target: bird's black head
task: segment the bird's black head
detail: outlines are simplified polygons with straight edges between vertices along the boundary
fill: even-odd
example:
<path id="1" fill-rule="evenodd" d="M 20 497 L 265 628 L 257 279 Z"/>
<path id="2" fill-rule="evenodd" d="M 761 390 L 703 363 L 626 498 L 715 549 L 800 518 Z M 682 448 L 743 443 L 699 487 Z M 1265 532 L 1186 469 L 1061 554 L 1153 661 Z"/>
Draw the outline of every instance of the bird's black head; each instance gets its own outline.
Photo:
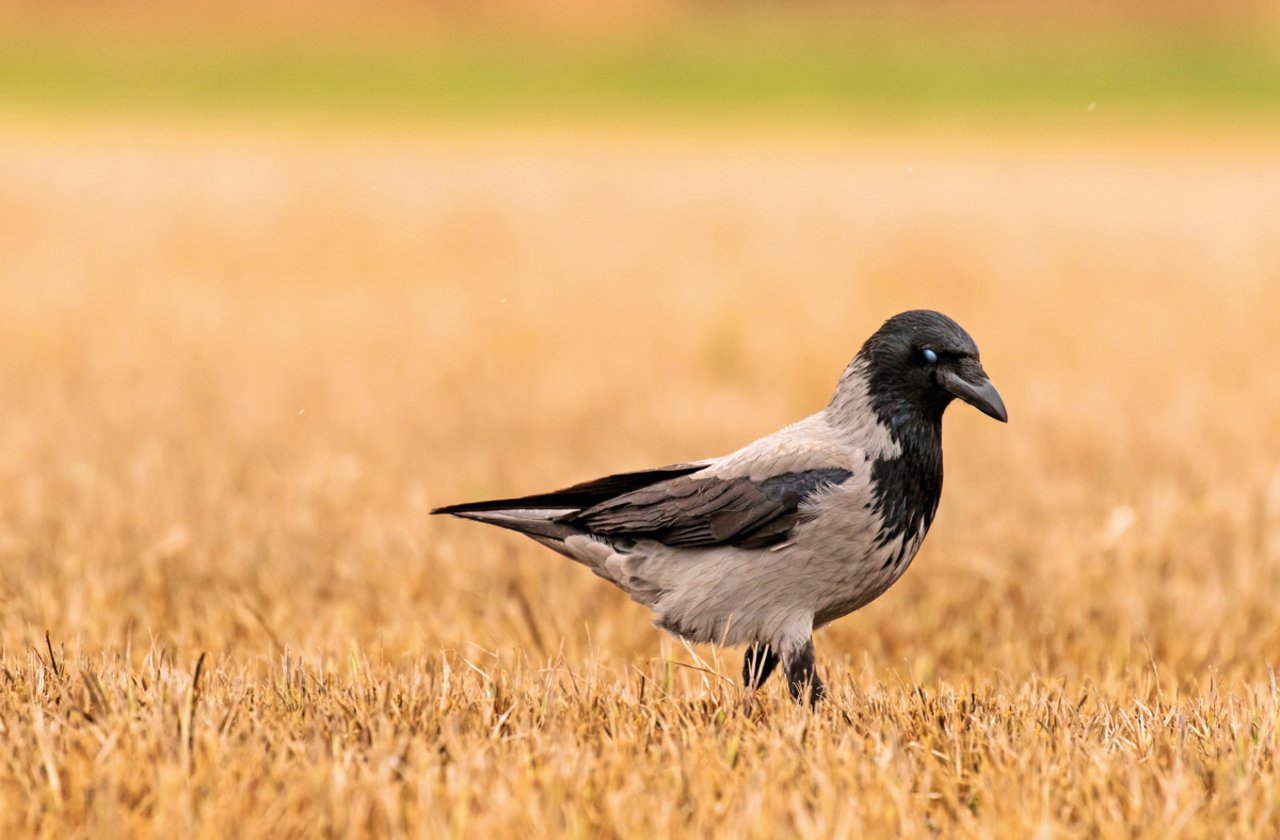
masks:
<path id="1" fill-rule="evenodd" d="M 858 355 L 864 363 L 869 398 L 880 419 L 896 432 L 912 422 L 940 423 L 945 408 L 957 397 L 1002 422 L 1007 422 L 1007 412 L 1001 398 L 981 365 L 977 346 L 967 332 L 949 317 L 935 311 L 913 310 L 894 316 L 866 341 Z"/>

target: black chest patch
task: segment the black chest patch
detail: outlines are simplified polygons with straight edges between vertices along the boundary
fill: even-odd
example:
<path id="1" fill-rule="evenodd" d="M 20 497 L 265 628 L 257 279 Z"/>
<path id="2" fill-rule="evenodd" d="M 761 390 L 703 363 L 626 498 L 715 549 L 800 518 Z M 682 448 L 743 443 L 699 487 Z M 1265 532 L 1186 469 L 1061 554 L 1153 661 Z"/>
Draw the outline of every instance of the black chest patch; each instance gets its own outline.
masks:
<path id="1" fill-rule="evenodd" d="M 940 445 L 922 447 L 906 446 L 898 457 L 877 459 L 872 468 L 873 509 L 881 521 L 877 536 L 877 545 L 882 547 L 898 539 L 922 535 L 931 525 L 937 510 L 941 494 L 943 478 L 941 451 Z"/>

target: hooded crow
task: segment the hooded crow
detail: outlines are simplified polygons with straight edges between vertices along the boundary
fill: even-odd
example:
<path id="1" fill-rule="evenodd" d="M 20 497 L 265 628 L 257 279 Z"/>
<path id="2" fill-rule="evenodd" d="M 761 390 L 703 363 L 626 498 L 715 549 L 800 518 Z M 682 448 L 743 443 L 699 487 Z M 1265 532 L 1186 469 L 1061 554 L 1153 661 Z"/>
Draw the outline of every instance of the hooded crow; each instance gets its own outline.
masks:
<path id="1" fill-rule="evenodd" d="M 656 625 L 691 642 L 748 646 L 742 673 L 747 690 L 755 690 L 781 663 L 794 699 L 813 704 L 826 693 L 814 667 L 813 631 L 875 600 L 902 575 L 917 552 L 938 508 L 943 478 L 941 423 L 945 408 L 957 397 L 1003 423 L 1008 421 L 1004 403 L 982 367 L 974 340 L 955 321 L 938 312 L 919 310 L 893 316 L 867 340 L 845 370 L 827 408 L 722 457 L 608 476 L 553 492 L 508 499 L 452 505 L 433 510 L 517 531 L 589 568 L 653 611 Z"/>

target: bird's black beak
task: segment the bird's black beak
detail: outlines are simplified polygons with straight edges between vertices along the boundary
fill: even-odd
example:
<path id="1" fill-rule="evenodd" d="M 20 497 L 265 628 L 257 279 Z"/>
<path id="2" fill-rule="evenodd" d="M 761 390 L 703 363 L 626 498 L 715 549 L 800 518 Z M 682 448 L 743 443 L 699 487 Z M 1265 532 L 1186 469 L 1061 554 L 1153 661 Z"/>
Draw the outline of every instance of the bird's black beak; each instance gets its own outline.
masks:
<path id="1" fill-rule="evenodd" d="M 981 366 L 975 364 L 967 369 L 959 371 L 940 371 L 939 382 L 946 391 L 975 407 L 992 418 L 1008 423 L 1008 416 L 1006 408 L 1001 397 Z"/>

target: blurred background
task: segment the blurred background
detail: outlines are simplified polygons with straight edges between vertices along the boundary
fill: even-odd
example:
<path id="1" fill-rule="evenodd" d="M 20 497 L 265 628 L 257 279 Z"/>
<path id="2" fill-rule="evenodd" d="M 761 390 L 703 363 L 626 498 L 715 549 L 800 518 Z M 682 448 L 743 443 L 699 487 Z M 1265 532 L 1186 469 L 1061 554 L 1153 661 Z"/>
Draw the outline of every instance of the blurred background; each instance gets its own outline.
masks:
<path id="1" fill-rule="evenodd" d="M 326 117 L 332 120 L 557 118 L 706 121 L 737 117 L 864 125 L 888 118 L 961 123 L 1030 116 L 1078 121 L 1096 109 L 1095 122 L 1161 116 L 1202 123 L 1266 117 L 1278 96 L 1277 9 L 1269 2 L 1013 2 L 799 2 L 786 4 L 631 0 L 606 4 L 578 2 L 271 2 L 45 2 L 9 0 L 0 12 L 3 39 L 0 96 L 7 107 L 29 113 L 264 118 Z"/>
<path id="2" fill-rule="evenodd" d="M 1275 817 L 1275 687 L 1267 667 L 1280 645 L 1280 382 L 1271 345 L 1280 327 L 1280 6 L 1274 2 L 788 2 L 182 2 L 0 2 L 0 671 L 1 809 L 13 833 L 68 820 L 112 837 L 125 825 L 187 835 L 202 813 L 277 837 L 286 807 L 303 835 L 327 812 L 334 826 L 386 825 L 453 834 L 568 826 L 640 836 L 721 824 L 724 801 L 746 834 L 825 834 L 821 826 L 907 825 L 929 803 L 927 831 L 1001 813 L 1017 837 L 1063 824 L 1070 833 L 1137 836 L 1212 805 L 1223 835 Z M 719 454 L 820 408 L 859 343 L 893 312 L 940 308 L 972 331 L 1012 414 L 1007 427 L 958 406 L 947 417 L 947 486 L 938 520 L 912 571 L 881 600 L 819 634 L 819 660 L 838 701 L 869 729 L 841 725 L 815 777 L 835 822 L 808 823 L 784 779 L 808 761 L 768 740 L 792 736 L 743 716 L 743 764 L 717 738 L 737 662 L 686 650 L 649 627 L 647 613 L 581 569 L 516 536 L 427 515 L 436 504 L 544 490 L 601 474 Z M 949 731 L 925 696 L 940 687 L 965 703 L 1022 704 L 1023 723 Z M 1148 733 L 1084 721 L 1071 737 L 1041 723 L 1043 708 L 1082 709 L 1139 725 L 1158 710 L 1158 754 Z M 600 696 L 643 739 L 630 760 L 583 724 Z M 1048 801 L 1066 777 L 1083 798 L 1077 808 Z M 929 786 L 945 765 L 956 779 L 943 799 Z M 881 711 L 916 708 L 898 735 Z M 645 774 L 655 742 L 675 756 Z M 1034 731 L 1049 752 L 1016 757 Z M 1161 697 L 1207 704 L 1166 714 Z M 841 788 L 851 761 L 869 782 Z M 687 779 L 724 787 L 690 796 Z"/>
<path id="3" fill-rule="evenodd" d="M 1277 386 L 1267 344 L 1280 322 L 1280 12 L 1273 3 L 705 3 L 647 0 L 612 3 L 54 3 L 9 1 L 0 14 L 0 486 L 5 645 L 47 628 L 96 649 L 157 632 L 184 649 L 311 650 L 316 656 L 377 641 L 405 654 L 474 644 L 601 645 L 618 659 L 661 643 L 623 597 L 517 539 L 427 519 L 431 505 L 566 484 L 593 474 L 720 453 L 823 405 L 841 367 L 885 316 L 912 306 L 944 309 L 975 333 L 1015 418 L 1007 431 L 960 414 L 948 428 L 950 492 L 922 562 L 957 585 L 938 591 L 913 574 L 901 587 L 936 598 L 988 586 L 1018 588 L 972 628 L 1041 627 L 1041 647 L 1009 638 L 1009 662 L 1056 662 L 1055 630 L 1099 609 L 1121 639 L 1146 638 L 1185 665 L 1245 666 L 1244 652 L 1280 634 L 1270 616 L 1255 629 L 1196 607 L 1210 579 L 1230 604 L 1253 557 L 1273 563 L 1280 492 Z M 876 618 L 845 623 L 849 653 L 887 647 L 886 666 L 974 593 L 921 611 L 895 635 L 859 636 Z M 1166 638 L 1142 621 L 1154 610 L 1178 626 L 1202 622 L 1215 648 Z M 1128 589 L 1097 585 L 1124 545 L 1133 555 Z M 1038 599 L 1030 581 L 1082 590 L 1080 602 Z M 1183 589 L 1153 582 L 1171 561 L 1188 577 Z M 929 646 L 926 671 L 948 657 Z"/>

